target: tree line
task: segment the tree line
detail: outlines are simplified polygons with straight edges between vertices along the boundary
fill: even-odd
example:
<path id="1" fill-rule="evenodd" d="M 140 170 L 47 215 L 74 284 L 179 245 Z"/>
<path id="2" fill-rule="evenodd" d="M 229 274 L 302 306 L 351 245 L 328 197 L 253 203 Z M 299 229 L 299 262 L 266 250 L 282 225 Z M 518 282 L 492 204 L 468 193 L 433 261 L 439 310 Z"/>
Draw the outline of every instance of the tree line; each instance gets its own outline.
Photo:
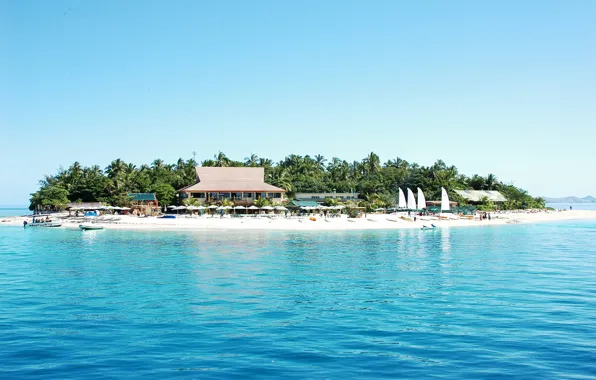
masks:
<path id="1" fill-rule="evenodd" d="M 422 166 L 397 157 L 383 163 L 374 151 L 361 160 L 349 162 L 336 157 L 328 159 L 321 155 L 312 156 L 291 154 L 278 162 L 252 154 L 241 161 L 232 160 L 220 151 L 213 158 L 200 161 L 200 166 L 221 167 L 265 167 L 265 181 L 286 190 L 290 198 L 297 192 L 360 192 L 360 203 L 368 209 L 393 206 L 399 188 L 422 188 L 428 200 L 441 200 L 441 186 L 448 190 L 450 199 L 463 205 L 467 202 L 453 191 L 458 189 L 499 190 L 508 200 L 499 207 L 503 209 L 542 208 L 546 205 L 543 199 L 530 196 L 525 190 L 498 180 L 494 174 L 467 176 L 458 172 L 457 168 L 438 159 L 432 166 Z M 60 168 L 56 174 L 44 176 L 39 183 L 40 189 L 31 195 L 30 208 L 63 208 L 70 202 L 104 202 L 118 206 L 130 205 L 129 193 L 146 192 L 155 193 L 161 205 L 179 204 L 183 201 L 177 196 L 176 190 L 195 183 L 195 168 L 199 163 L 193 159 L 185 160 L 181 158 L 176 163 L 168 164 L 158 158 L 149 165 L 137 166 L 117 158 L 103 169 L 97 165 L 85 168 L 76 162 L 66 169 Z M 493 204 L 486 200 L 482 204 L 486 208 L 493 208 Z"/>

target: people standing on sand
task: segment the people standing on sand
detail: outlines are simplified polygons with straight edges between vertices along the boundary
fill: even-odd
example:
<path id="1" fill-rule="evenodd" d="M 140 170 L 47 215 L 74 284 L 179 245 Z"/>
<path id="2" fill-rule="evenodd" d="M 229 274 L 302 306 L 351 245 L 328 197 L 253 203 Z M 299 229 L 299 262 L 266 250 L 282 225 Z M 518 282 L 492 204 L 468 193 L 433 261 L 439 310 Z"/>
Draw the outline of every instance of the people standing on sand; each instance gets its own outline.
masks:
<path id="1" fill-rule="evenodd" d="M 572 210 L 572 206 L 570 206 L 570 210 Z"/>
<path id="2" fill-rule="evenodd" d="M 489 222 L 491 219 L 491 215 L 492 214 L 488 213 L 488 218 Z"/>

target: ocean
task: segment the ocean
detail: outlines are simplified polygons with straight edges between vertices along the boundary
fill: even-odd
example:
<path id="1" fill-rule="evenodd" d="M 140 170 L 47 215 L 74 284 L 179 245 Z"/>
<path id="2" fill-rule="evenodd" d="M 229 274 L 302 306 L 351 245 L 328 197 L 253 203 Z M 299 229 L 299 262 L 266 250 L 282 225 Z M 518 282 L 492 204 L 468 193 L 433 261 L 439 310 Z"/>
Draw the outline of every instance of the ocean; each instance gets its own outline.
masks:
<path id="1" fill-rule="evenodd" d="M 33 213 L 28 208 L 14 207 L 0 207 L 0 217 L 19 216 L 26 215 L 30 215 Z"/>
<path id="2" fill-rule="evenodd" d="M 546 206 L 551 207 L 557 209 L 562 209 L 569 210 L 571 206 L 573 210 L 596 210 L 596 203 L 550 203 Z"/>
<path id="3" fill-rule="evenodd" d="M 596 223 L 572 222 L 429 230 L 318 232 L 224 232 L 79 231 L 63 229 L 0 227 L 0 379 L 72 379 L 76 378 L 293 379 L 318 378 L 334 379 L 427 378 L 464 379 L 495 378 L 545 379 L 584 379 L 596 377 Z"/>

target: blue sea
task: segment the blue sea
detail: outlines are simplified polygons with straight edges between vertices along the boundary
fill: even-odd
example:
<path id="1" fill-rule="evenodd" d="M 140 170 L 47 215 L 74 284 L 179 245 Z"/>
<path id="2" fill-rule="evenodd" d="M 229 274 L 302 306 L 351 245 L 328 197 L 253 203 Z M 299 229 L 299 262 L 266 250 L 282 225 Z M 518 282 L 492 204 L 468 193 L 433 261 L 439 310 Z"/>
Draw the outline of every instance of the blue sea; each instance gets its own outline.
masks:
<path id="1" fill-rule="evenodd" d="M 556 209 L 560 209 L 569 210 L 571 206 L 572 210 L 596 210 L 596 203 L 550 203 L 545 206 L 551 207 Z"/>
<path id="2" fill-rule="evenodd" d="M 132 379 L 381 379 L 409 378 L 482 379 L 583 379 L 596 378 L 596 224 L 592 221 L 504 226 L 400 231 L 307 232 L 185 232 L 79 231 L 60 229 L 0 227 L 0 379 L 73 379 L 77 378 Z"/>
<path id="3" fill-rule="evenodd" d="M 18 207 L 0 207 L 0 217 L 19 216 L 26 215 L 30 215 L 33 213 L 28 208 Z"/>

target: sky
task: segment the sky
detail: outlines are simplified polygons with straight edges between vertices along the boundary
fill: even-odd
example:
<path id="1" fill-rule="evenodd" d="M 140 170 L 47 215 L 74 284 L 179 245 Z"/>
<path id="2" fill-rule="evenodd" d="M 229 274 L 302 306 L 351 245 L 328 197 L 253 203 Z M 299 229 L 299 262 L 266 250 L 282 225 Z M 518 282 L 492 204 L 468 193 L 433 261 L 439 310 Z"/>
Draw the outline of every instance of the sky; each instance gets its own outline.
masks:
<path id="1" fill-rule="evenodd" d="M 428 166 L 440 158 L 466 175 L 490 173 L 537 196 L 596 195 L 596 177 L 591 170 L 596 160 L 596 7 L 595 1 L 326 1 L 229 0 L 213 1 L 23 1 L 0 1 L 0 155 L 0 205 L 26 205 L 40 178 L 74 162 L 104 167 L 117 158 L 140 165 L 160 158 L 170 163 L 180 158 L 208 159 L 221 150 L 231 159 L 242 160 L 252 153 L 278 161 L 290 154 L 336 156 L 349 161 L 360 160 L 374 150 L 383 162 L 396 157 Z"/>

